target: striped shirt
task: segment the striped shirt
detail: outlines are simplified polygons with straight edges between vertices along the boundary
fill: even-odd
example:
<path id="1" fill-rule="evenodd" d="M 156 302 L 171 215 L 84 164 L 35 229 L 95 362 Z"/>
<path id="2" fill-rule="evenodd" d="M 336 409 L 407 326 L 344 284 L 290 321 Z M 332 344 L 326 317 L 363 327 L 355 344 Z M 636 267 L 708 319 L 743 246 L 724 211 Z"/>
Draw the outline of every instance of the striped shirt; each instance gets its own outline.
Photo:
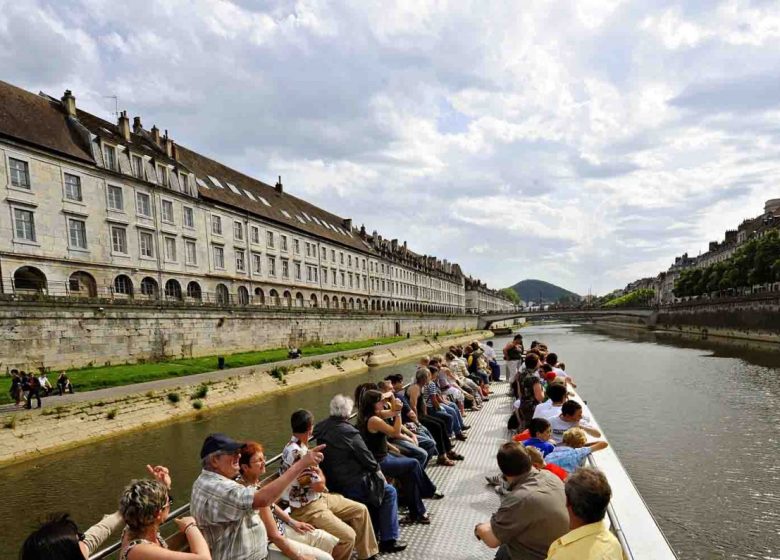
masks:
<path id="1" fill-rule="evenodd" d="M 259 516 L 252 508 L 255 492 L 254 488 L 244 486 L 217 473 L 203 470 L 193 485 L 190 508 L 209 546 L 213 560 L 264 560 L 268 554 L 268 542 L 266 530 Z"/>

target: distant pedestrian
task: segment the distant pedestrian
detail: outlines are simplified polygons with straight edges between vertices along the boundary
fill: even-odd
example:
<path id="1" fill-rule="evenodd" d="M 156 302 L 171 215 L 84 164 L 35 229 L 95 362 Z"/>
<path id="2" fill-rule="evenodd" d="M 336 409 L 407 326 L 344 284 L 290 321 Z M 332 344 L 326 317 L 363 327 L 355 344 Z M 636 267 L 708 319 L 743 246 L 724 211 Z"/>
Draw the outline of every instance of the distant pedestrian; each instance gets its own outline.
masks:
<path id="1" fill-rule="evenodd" d="M 21 378 L 17 369 L 11 369 L 11 387 L 9 392 L 11 397 L 15 402 L 16 407 L 21 405 L 22 397 L 23 393 L 21 383 Z"/>
<path id="2" fill-rule="evenodd" d="M 26 404 L 25 408 L 30 409 L 32 408 L 31 403 L 33 398 L 35 398 L 37 402 L 37 408 L 42 408 L 42 403 L 40 394 L 41 390 L 40 380 L 35 375 L 30 375 L 29 380 L 29 389 L 27 397 Z"/>
<path id="3" fill-rule="evenodd" d="M 74 392 L 72 384 L 66 372 L 62 371 L 59 376 L 57 380 L 57 385 L 58 391 L 60 396 L 67 392 L 73 394 Z"/>

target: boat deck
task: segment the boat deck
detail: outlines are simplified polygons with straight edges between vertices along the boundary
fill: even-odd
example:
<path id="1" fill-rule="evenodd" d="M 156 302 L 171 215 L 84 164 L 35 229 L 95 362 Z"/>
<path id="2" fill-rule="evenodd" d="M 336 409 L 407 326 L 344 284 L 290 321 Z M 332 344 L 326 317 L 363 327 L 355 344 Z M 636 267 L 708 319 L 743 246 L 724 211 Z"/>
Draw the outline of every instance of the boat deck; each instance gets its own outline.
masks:
<path id="1" fill-rule="evenodd" d="M 496 454 L 499 446 L 509 438 L 505 425 L 511 410 L 511 398 L 507 395 L 508 383 L 492 383 L 493 394 L 480 412 L 467 413 L 465 421 L 472 428 L 467 432 L 468 440 L 457 444 L 456 450 L 466 458 L 453 467 L 430 465 L 426 472 L 446 498 L 437 501 L 431 500 L 425 501 L 432 519 L 431 525 L 414 525 L 401 528 L 401 539 L 407 541 L 409 545 L 405 552 L 391 556 L 399 560 L 429 560 L 433 557 L 454 560 L 492 559 L 496 553 L 474 537 L 474 525 L 488 520 L 499 505 L 499 495 L 485 482 L 485 475 L 500 474 L 496 464 Z"/>

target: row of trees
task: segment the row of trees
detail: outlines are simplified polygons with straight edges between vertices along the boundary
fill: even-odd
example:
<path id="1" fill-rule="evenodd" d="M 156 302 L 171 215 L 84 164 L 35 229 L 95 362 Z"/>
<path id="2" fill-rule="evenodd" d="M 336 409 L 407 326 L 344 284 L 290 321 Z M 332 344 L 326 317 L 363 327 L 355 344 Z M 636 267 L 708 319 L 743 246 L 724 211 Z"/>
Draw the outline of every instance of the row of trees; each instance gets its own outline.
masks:
<path id="1" fill-rule="evenodd" d="M 602 305 L 603 308 L 636 307 L 642 307 L 650 305 L 655 297 L 655 291 L 651 289 L 642 288 L 609 300 Z"/>
<path id="2" fill-rule="evenodd" d="M 674 294 L 677 297 L 696 296 L 709 293 L 780 281 L 780 234 L 776 231 L 772 231 L 759 239 L 753 239 L 738 250 L 728 259 L 703 268 L 683 270 L 675 283 Z"/>

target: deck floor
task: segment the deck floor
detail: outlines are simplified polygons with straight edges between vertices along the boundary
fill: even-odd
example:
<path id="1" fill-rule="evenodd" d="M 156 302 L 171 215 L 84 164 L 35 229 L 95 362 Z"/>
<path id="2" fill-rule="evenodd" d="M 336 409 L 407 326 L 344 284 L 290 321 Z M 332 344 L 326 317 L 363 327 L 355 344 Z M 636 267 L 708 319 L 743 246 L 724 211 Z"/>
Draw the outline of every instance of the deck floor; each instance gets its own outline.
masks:
<path id="1" fill-rule="evenodd" d="M 425 500 L 432 520 L 430 525 L 414 525 L 401 528 L 401 539 L 407 541 L 409 546 L 402 554 L 386 555 L 388 559 L 409 560 L 429 560 L 443 558 L 450 560 L 463 560 L 492 559 L 496 553 L 474 537 L 473 530 L 477 523 L 488 521 L 499 504 L 499 496 L 485 483 L 485 476 L 499 473 L 495 458 L 499 446 L 507 440 L 506 422 L 511 411 L 511 401 L 507 393 L 508 383 L 492 383 L 493 394 L 481 411 L 466 414 L 466 424 L 471 425 L 467 441 L 458 443 L 456 450 L 466 458 L 453 467 L 430 465 L 426 472 L 445 496 L 441 501 Z"/>

